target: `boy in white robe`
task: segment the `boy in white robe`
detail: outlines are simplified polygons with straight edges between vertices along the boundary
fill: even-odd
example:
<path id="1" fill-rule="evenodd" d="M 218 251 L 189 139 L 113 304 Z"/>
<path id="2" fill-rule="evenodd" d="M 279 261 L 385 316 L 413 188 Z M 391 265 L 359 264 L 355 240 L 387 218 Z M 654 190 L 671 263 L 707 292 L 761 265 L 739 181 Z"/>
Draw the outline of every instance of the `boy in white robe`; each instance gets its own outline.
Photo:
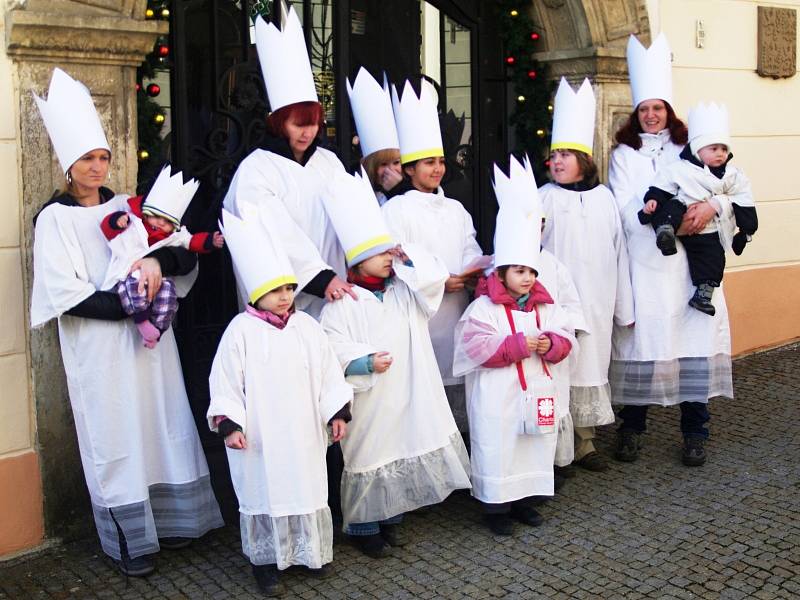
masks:
<path id="1" fill-rule="evenodd" d="M 348 438 L 341 443 L 345 465 L 341 488 L 344 529 L 366 555 L 377 558 L 388 555 L 392 546 L 403 545 L 396 528 L 405 512 L 443 501 L 453 490 L 470 488 L 468 456 L 445 396 L 428 329 L 428 321 L 440 305 L 448 272 L 439 260 L 413 244 L 404 250 L 391 241 L 365 172 L 361 176 L 337 175 L 325 205 L 350 264 L 348 279 L 359 300 L 349 298 L 324 306 L 321 322 L 354 390 L 353 422 Z"/>
<path id="2" fill-rule="evenodd" d="M 328 440 L 326 425 L 331 424 L 333 441 L 339 441 L 345 434 L 352 391 L 343 378 L 339 364 L 320 325 L 306 313 L 293 311 L 296 281 L 284 251 L 269 238 L 262 227 L 250 227 L 224 210 L 224 231 L 238 275 L 247 288 L 250 305 L 230 323 L 221 340 L 210 374 L 211 403 L 207 415 L 211 429 L 225 436 L 232 479 L 238 499 L 243 552 L 249 558 L 260 590 L 270 596 L 282 592 L 277 572 L 297 564 L 316 571 L 332 560 L 332 519 L 327 503 L 326 451 Z"/>

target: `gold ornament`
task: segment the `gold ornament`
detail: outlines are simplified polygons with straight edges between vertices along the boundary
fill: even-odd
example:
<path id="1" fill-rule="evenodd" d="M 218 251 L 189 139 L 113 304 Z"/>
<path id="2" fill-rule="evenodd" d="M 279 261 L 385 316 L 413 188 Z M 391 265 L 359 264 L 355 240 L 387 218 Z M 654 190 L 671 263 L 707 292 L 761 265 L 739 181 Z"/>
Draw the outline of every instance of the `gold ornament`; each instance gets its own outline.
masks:
<path id="1" fill-rule="evenodd" d="M 150 155 L 148 151 L 143 149 L 138 152 L 138 157 L 140 161 L 143 161 L 148 159 Z"/>
<path id="2" fill-rule="evenodd" d="M 154 120 L 156 124 L 163 124 L 165 121 L 165 115 L 160 113 L 154 116 Z"/>

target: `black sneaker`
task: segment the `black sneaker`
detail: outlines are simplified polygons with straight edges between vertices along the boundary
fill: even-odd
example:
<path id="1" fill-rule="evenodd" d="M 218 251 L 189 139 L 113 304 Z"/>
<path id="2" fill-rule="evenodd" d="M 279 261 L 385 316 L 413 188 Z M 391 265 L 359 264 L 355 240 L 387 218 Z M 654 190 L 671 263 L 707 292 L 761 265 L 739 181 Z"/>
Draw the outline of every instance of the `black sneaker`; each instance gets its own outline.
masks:
<path id="1" fill-rule="evenodd" d="M 616 460 L 623 462 L 635 462 L 639 456 L 639 450 L 641 446 L 641 434 L 631 430 L 621 430 L 617 432 L 617 445 L 614 456 Z"/>
<path id="2" fill-rule="evenodd" d="M 330 567 L 330 563 L 328 563 L 319 568 L 313 568 L 307 567 L 306 570 L 310 576 L 317 578 L 326 578 L 332 574 L 332 568 Z"/>
<path id="3" fill-rule="evenodd" d="M 715 285 L 708 283 L 700 283 L 697 287 L 694 294 L 687 304 L 693 308 L 711 316 L 715 316 L 715 308 L 711 302 Z"/>
<path id="4" fill-rule="evenodd" d="M 182 549 L 187 547 L 194 541 L 190 538 L 174 537 L 166 537 L 164 538 L 159 538 L 159 545 L 161 549 L 174 550 Z"/>
<path id="5" fill-rule="evenodd" d="M 407 541 L 400 531 L 398 524 L 382 524 L 380 527 L 380 534 L 386 543 L 393 547 L 402 547 L 406 545 Z"/>
<path id="6" fill-rule="evenodd" d="M 682 451 L 682 461 L 685 466 L 702 466 L 706 461 L 705 438 L 698 436 L 685 436 Z"/>
<path id="7" fill-rule="evenodd" d="M 535 527 L 541 525 L 544 520 L 540 513 L 530 506 L 520 506 L 512 505 L 510 516 L 517 521 L 526 525 Z"/>
<path id="8" fill-rule="evenodd" d="M 508 514 L 486 514 L 485 519 L 490 529 L 495 535 L 508 536 L 513 533 L 513 522 Z"/>
<path id="9" fill-rule="evenodd" d="M 387 557 L 392 554 L 392 547 L 389 545 L 381 534 L 370 534 L 372 535 L 352 536 L 356 546 L 366 555 L 372 558 L 379 559 Z"/>
<path id="10" fill-rule="evenodd" d="M 282 596 L 285 592 L 285 587 L 279 579 L 277 565 L 272 564 L 266 565 L 252 565 L 252 571 L 260 591 L 264 596 L 273 597 Z"/>
<path id="11" fill-rule="evenodd" d="M 124 551 L 120 560 L 114 560 L 116 566 L 120 573 L 129 577 L 144 577 L 153 573 L 155 569 L 155 564 L 153 558 L 148 555 L 132 558 Z"/>
<path id="12" fill-rule="evenodd" d="M 672 225 L 660 225 L 656 231 L 656 244 L 664 256 L 673 255 L 677 253 L 676 244 L 676 239 L 674 229 Z"/>

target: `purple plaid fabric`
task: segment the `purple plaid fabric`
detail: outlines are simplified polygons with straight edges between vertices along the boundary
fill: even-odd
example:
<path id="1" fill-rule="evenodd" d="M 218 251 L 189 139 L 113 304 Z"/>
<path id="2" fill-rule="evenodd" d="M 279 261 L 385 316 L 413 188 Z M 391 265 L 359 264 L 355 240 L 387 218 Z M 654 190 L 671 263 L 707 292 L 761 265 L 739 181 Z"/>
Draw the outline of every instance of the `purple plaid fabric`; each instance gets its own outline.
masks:
<path id="1" fill-rule="evenodd" d="M 150 314 L 149 319 L 159 330 L 164 331 L 169 328 L 178 308 L 178 300 L 174 282 L 168 278 L 163 278 L 161 286 L 152 303 L 148 303 L 146 294 L 139 294 L 138 290 L 139 280 L 130 276 L 118 283 L 116 291 L 120 298 L 123 309 L 129 316 L 149 310 Z"/>

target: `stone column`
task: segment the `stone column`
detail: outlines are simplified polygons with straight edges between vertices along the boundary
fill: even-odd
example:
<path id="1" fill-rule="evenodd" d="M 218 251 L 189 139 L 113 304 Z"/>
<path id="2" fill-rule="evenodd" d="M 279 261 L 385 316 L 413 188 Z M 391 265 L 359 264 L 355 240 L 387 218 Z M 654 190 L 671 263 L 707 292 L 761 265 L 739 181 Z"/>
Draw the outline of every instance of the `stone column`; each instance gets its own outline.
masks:
<path id="1" fill-rule="evenodd" d="M 32 276 L 32 218 L 54 191 L 64 186 L 64 180 L 31 93 L 46 94 L 53 68 L 57 66 L 87 85 L 92 92 L 112 149 L 111 188 L 121 192 L 134 190 L 137 176 L 137 138 L 135 76 L 136 69 L 151 50 L 158 35 L 167 33 L 168 23 L 144 20 L 146 0 L 11 0 L 5 3 L 5 51 L 14 62 L 14 99 L 19 115 L 19 159 L 21 182 L 21 234 L 25 299 L 28 306 Z M 85 531 L 91 512 L 81 467 L 55 324 L 51 323 L 29 334 L 32 393 L 36 420 L 36 434 L 43 483 L 45 532 L 48 537 L 67 537 Z"/>

